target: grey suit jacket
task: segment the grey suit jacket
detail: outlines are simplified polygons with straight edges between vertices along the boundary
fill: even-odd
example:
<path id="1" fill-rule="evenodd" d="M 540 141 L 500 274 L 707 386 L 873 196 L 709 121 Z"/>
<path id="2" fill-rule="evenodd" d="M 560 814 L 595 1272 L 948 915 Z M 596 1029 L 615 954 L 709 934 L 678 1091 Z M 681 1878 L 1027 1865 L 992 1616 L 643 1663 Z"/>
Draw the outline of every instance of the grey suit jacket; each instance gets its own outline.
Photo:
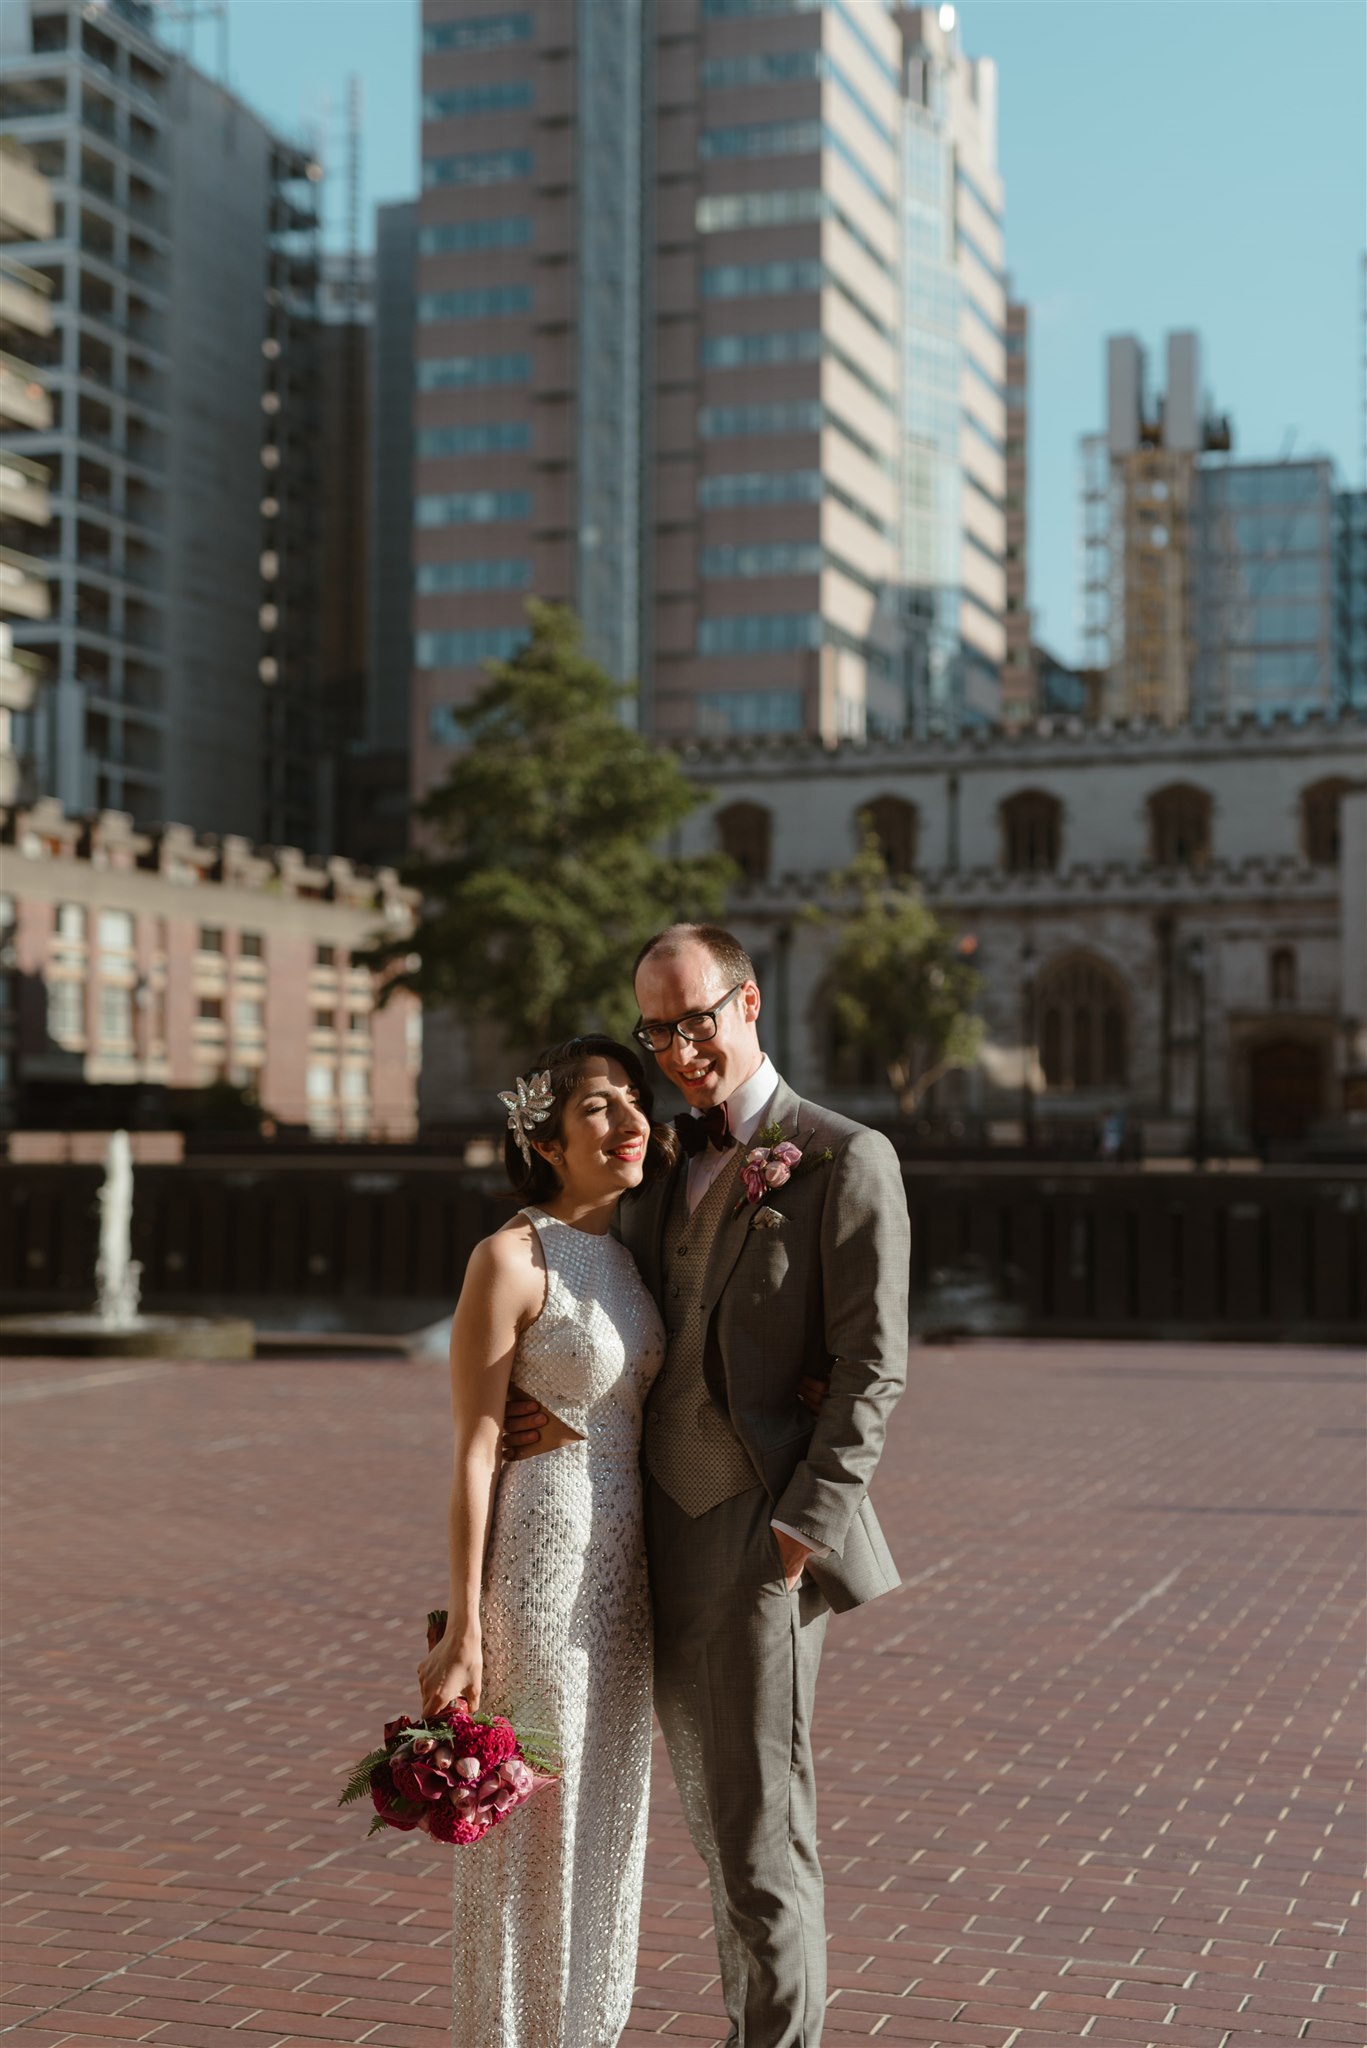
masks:
<path id="1" fill-rule="evenodd" d="M 704 1369 L 713 1399 L 730 1417 L 771 1497 L 774 1515 L 832 1551 L 806 1568 L 833 1608 L 848 1610 L 901 1583 L 866 1493 L 881 1452 L 889 1416 L 905 1385 L 908 1347 L 909 1221 L 903 1180 L 895 1151 L 884 1136 L 799 1097 L 781 1079 L 769 1116 L 805 1153 L 834 1155 L 768 1195 L 763 1205 L 782 1219 L 775 1227 L 757 1227 L 752 1206 L 722 1220 L 709 1257 L 703 1300 L 707 1323 Z M 676 1174 L 685 1170 L 682 1160 L 665 1179 L 622 1202 L 619 1230 L 657 1300 L 662 1286 L 662 1242 Z M 804 1375 L 828 1380 L 829 1390 L 818 1418 L 798 1401 L 796 1384 Z"/>

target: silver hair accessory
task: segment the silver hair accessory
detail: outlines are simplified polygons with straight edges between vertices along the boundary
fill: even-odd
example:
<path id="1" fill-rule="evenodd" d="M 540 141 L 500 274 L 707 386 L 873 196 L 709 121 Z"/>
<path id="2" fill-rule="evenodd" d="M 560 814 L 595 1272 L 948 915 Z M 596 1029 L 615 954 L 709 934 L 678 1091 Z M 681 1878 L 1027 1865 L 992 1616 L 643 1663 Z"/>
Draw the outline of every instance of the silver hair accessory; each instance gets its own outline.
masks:
<path id="1" fill-rule="evenodd" d="M 512 1132 L 525 1163 L 532 1163 L 529 1136 L 535 1126 L 547 1120 L 554 1109 L 554 1095 L 549 1069 L 531 1076 L 529 1081 L 518 1076 L 515 1091 L 498 1091 L 498 1098 L 508 1110 L 507 1128 Z"/>

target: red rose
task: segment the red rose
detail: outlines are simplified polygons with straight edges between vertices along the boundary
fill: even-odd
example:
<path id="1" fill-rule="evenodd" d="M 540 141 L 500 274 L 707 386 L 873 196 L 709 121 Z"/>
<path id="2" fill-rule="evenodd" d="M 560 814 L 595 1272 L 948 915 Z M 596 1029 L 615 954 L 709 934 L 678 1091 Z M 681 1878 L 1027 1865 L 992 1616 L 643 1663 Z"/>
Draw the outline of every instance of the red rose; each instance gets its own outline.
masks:
<path id="1" fill-rule="evenodd" d="M 376 1811 L 386 1823 L 403 1831 L 413 1831 L 418 1825 L 418 1815 L 410 1815 L 405 1809 L 407 1803 L 399 1797 L 393 1774 L 387 1764 L 380 1764 L 372 1774 L 370 1784 L 372 1802 Z"/>
<path id="2" fill-rule="evenodd" d="M 417 1725 L 407 1715 L 402 1715 L 384 1724 L 383 1735 L 384 1742 L 387 1747 L 403 1733 Z"/>
<path id="3" fill-rule="evenodd" d="M 438 1800 L 450 1790 L 448 1778 L 431 1763 L 430 1757 L 421 1757 L 408 1753 L 397 1759 L 389 1766 L 395 1787 L 402 1797 L 416 1802 Z"/>

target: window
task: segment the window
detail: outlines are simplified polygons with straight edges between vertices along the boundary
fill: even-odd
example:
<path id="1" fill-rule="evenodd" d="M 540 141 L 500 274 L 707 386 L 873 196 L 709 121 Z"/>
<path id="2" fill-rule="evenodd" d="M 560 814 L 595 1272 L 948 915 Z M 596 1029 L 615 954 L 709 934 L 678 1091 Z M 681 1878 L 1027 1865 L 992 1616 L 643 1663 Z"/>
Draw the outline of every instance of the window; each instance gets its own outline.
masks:
<path id="1" fill-rule="evenodd" d="M 198 934 L 198 950 L 209 953 L 222 954 L 224 950 L 224 936 L 222 928 L 200 926 Z"/>
<path id="2" fill-rule="evenodd" d="M 311 1029 L 315 1031 L 331 1032 L 335 1027 L 335 1013 L 332 1007 L 315 1007 L 311 1011 Z"/>
<path id="3" fill-rule="evenodd" d="M 740 801 L 730 805 L 717 814 L 716 822 L 722 850 L 737 866 L 745 882 L 751 883 L 767 880 L 770 870 L 772 831 L 772 816 L 768 809 L 755 803 Z"/>
<path id="4" fill-rule="evenodd" d="M 475 86 L 438 91 L 422 96 L 422 117 L 423 121 L 436 121 L 462 115 L 473 115 L 529 107 L 532 103 L 532 87 L 526 79 L 488 82 Z"/>
<path id="5" fill-rule="evenodd" d="M 511 421 L 443 426 L 424 430 L 417 438 L 417 453 L 420 458 L 460 457 L 468 455 L 526 451 L 530 444 L 530 427 L 525 421 Z"/>
<path id="6" fill-rule="evenodd" d="M 131 913 L 117 910 L 101 910 L 98 914 L 98 937 L 101 950 L 107 952 L 132 952 L 134 945 L 134 921 Z"/>
<path id="7" fill-rule="evenodd" d="M 454 49 L 481 51 L 532 40 L 532 20 L 530 14 L 522 13 L 427 23 L 423 30 L 423 50 L 433 52 Z"/>
<path id="8" fill-rule="evenodd" d="M 530 586 L 530 561 L 519 558 L 496 558 L 419 565 L 414 585 L 419 594 L 495 589 L 521 589 Z"/>
<path id="9" fill-rule="evenodd" d="M 697 731 L 704 736 L 722 736 L 733 733 L 774 732 L 793 732 L 802 730 L 802 695 L 800 691 L 771 690 L 707 693 L 699 693 L 697 700 Z"/>
<path id="10" fill-rule="evenodd" d="M 1307 788 L 1302 795 L 1301 802 L 1303 851 L 1307 862 L 1319 866 L 1336 866 L 1340 860 L 1341 844 L 1340 805 L 1350 786 L 1345 778 L 1328 778 Z"/>
<path id="11" fill-rule="evenodd" d="M 1029 790 L 1018 793 L 1002 803 L 1000 811 L 1002 825 L 1003 859 L 1009 873 L 1052 872 L 1059 864 L 1061 845 L 1061 806 L 1056 798 L 1044 792 Z"/>
<path id="12" fill-rule="evenodd" d="M 240 997 L 235 1000 L 233 1013 L 234 1029 L 240 1033 L 257 1034 L 265 1029 L 265 1003 L 259 998 Z"/>
<path id="13" fill-rule="evenodd" d="M 711 476 L 701 479 L 698 489 L 698 502 L 705 510 L 749 505 L 806 502 L 820 502 L 824 480 L 820 471 L 798 471 L 794 472 L 768 472 Z"/>
<path id="14" fill-rule="evenodd" d="M 336 950 L 331 944 L 317 943 L 314 949 L 314 966 L 319 967 L 333 967 L 336 963 Z"/>
<path id="15" fill-rule="evenodd" d="M 524 285 L 508 285 L 420 295 L 417 304 L 418 322 L 427 323 L 495 318 L 529 313 L 532 305 L 531 288 Z"/>
<path id="16" fill-rule="evenodd" d="M 1125 1086 L 1128 1076 L 1128 997 L 1119 976 L 1104 963 L 1088 955 L 1074 955 L 1045 966 L 1035 985 L 1040 1057 L 1046 1084 L 1051 1090 Z"/>
<path id="17" fill-rule="evenodd" d="M 701 275 L 701 291 L 704 298 L 730 298 L 820 292 L 827 280 L 827 268 L 819 261 L 794 261 L 744 265 L 728 265 L 705 268 Z"/>
<path id="18" fill-rule="evenodd" d="M 363 1067 L 351 1066 L 343 1069 L 341 1076 L 341 1094 L 343 1101 L 354 1104 L 367 1102 L 369 1092 L 369 1077 L 367 1069 Z"/>
<path id="19" fill-rule="evenodd" d="M 822 643 L 822 620 L 815 614 L 746 615 L 699 620 L 696 649 L 703 655 L 734 653 L 783 652 L 816 647 Z"/>
<path id="20" fill-rule="evenodd" d="M 416 378 L 417 388 L 422 391 L 475 388 L 524 384 L 530 381 L 531 367 L 530 356 L 524 352 L 447 358 L 423 358 L 417 363 Z"/>
<path id="21" fill-rule="evenodd" d="M 699 358 L 703 368 L 728 369 L 760 364 L 778 364 L 824 359 L 832 360 L 889 410 L 894 404 L 892 393 L 869 374 L 865 367 L 818 330 L 792 330 L 787 328 L 767 332 L 713 335 L 703 340 Z"/>
<path id="22" fill-rule="evenodd" d="M 777 542 L 740 546 L 728 545 L 703 549 L 700 559 L 700 574 L 705 579 L 725 579 L 819 574 L 826 561 L 826 552 L 819 543 L 793 542 Z"/>
<path id="23" fill-rule="evenodd" d="M 477 249 L 525 246 L 531 242 L 531 219 L 525 216 L 505 216 L 492 219 L 437 224 L 423 228 L 418 235 L 419 254 L 436 254 Z"/>
<path id="24" fill-rule="evenodd" d="M 701 438 L 727 438 L 757 435 L 820 432 L 825 418 L 824 409 L 819 401 L 793 401 L 728 407 L 705 407 L 698 414 L 698 430 Z"/>
<path id="25" fill-rule="evenodd" d="M 130 988 L 108 984 L 100 986 L 98 998 L 99 1038 L 106 1043 L 123 1044 L 131 1040 L 133 1033 L 133 994 Z"/>
<path id="26" fill-rule="evenodd" d="M 84 906 L 68 903 L 59 905 L 56 916 L 56 935 L 59 940 L 74 942 L 83 942 L 86 935 L 86 914 Z"/>
<path id="27" fill-rule="evenodd" d="M 480 186 L 529 178 L 532 166 L 531 152 L 524 150 L 509 150 L 424 158 L 422 167 L 424 188 L 442 185 L 467 185 Z"/>
<path id="28" fill-rule="evenodd" d="M 250 932 L 241 932 L 239 939 L 239 953 L 242 958 L 260 959 L 265 957 L 262 934 Z"/>
<path id="29" fill-rule="evenodd" d="M 416 636 L 416 666 L 422 669 L 471 666 L 487 660 L 505 661 L 526 644 L 528 630 L 524 627 L 421 633 Z"/>
<path id="30" fill-rule="evenodd" d="M 1212 801 L 1208 793 L 1192 785 L 1175 784 L 1154 793 L 1148 800 L 1150 828 L 1150 859 L 1160 867 L 1200 870 L 1208 865 L 1211 852 Z"/>
<path id="31" fill-rule="evenodd" d="M 311 1063 L 307 1070 L 306 1086 L 308 1099 L 312 1103 L 331 1102 L 334 1096 L 334 1070 L 329 1064 Z"/>
<path id="32" fill-rule="evenodd" d="M 224 1006 L 222 998 L 217 996 L 202 996 L 197 999 L 196 1016 L 203 1020 L 223 1021 L 224 1013 Z"/>
<path id="33" fill-rule="evenodd" d="M 348 1013 L 347 1022 L 348 1031 L 353 1034 L 363 1034 L 368 1031 L 369 1021 L 369 1015 L 365 1012 L 352 1011 Z"/>
<path id="34" fill-rule="evenodd" d="M 47 986 L 47 1035 L 60 1046 L 73 1045 L 84 1041 L 86 989 L 85 981 L 64 979 L 50 982 Z"/>
<path id="35" fill-rule="evenodd" d="M 868 818 L 891 877 L 898 878 L 910 876 L 914 871 L 916 863 L 918 828 L 918 816 L 915 806 L 900 797 L 886 795 L 876 798 L 867 808 Z"/>
<path id="36" fill-rule="evenodd" d="M 523 491 L 483 491 L 458 494 L 420 496 L 416 503 L 416 524 L 427 527 L 528 519 L 531 508 L 530 493 Z"/>
<path id="37" fill-rule="evenodd" d="M 1292 1006 L 1297 1001 L 1297 962 L 1295 950 L 1292 946 L 1277 946 L 1269 953 L 1269 999 L 1273 1006 Z"/>

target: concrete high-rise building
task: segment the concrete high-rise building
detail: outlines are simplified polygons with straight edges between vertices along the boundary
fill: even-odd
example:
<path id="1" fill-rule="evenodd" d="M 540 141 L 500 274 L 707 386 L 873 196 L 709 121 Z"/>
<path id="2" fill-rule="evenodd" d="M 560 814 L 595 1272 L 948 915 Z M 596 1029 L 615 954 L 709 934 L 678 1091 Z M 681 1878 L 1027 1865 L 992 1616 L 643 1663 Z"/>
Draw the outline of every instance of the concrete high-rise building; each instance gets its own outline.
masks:
<path id="1" fill-rule="evenodd" d="M 1002 669 L 1002 717 L 1013 723 L 1032 717 L 1041 706 L 1033 639 L 1033 616 L 1029 600 L 1029 448 L 1029 308 L 1013 300 L 1007 305 L 1006 380 L 1006 471 L 1005 620 L 1006 654 Z"/>
<path id="2" fill-rule="evenodd" d="M 2 129 L 27 146 L 55 188 L 53 232 L 21 246 L 22 259 L 51 283 L 54 329 L 45 378 L 53 399 L 53 422 L 19 437 L 18 451 L 53 471 L 52 617 L 15 635 L 49 661 L 52 679 L 30 723 L 38 786 L 73 809 L 118 808 L 145 825 L 166 819 L 311 847 L 318 843 L 320 720 L 317 683 L 316 177 L 311 155 L 274 134 L 248 108 L 157 40 L 156 9 L 137 0 L 13 0 L 0 11 L 4 66 Z"/>
<path id="3" fill-rule="evenodd" d="M 1296 461 L 1209 463 L 1198 471 L 1192 511 L 1190 570 L 1192 629 L 1191 709 L 1197 718 L 1249 713 L 1263 717 L 1331 708 L 1335 701 L 1335 508 L 1332 464 L 1325 458 Z"/>
<path id="4" fill-rule="evenodd" d="M 1084 666 L 1106 670 L 1104 711 L 1112 717 L 1148 716 L 1170 725 L 1182 721 L 1190 711 L 1193 634 L 1191 579 L 1192 528 L 1202 454 L 1231 447 L 1229 422 L 1211 414 L 1201 390 L 1199 340 L 1193 332 L 1168 335 L 1166 392 L 1156 399 L 1149 393 L 1145 352 L 1133 336 L 1112 336 L 1107 342 L 1107 424 L 1105 433 L 1084 440 Z"/>
<path id="5" fill-rule="evenodd" d="M 639 718 L 662 736 L 803 730 L 829 739 L 903 727 L 913 714 L 957 719 L 994 711 L 1004 640 L 1005 302 L 992 66 L 965 60 L 940 11 L 847 1 L 780 9 L 757 0 L 425 1 L 416 386 L 414 789 L 429 786 L 459 733 L 452 714 L 482 682 L 481 663 L 518 645 L 528 594 L 575 603 L 592 653 L 621 678 L 640 678 Z M 923 474 L 907 477 L 910 449 L 924 447 Z"/>
<path id="6" fill-rule="evenodd" d="M 9 254 L 9 245 L 46 238 L 52 231 L 55 207 L 51 189 L 30 153 L 6 137 L 0 144 L 0 432 L 6 438 L 51 426 L 51 400 L 33 358 L 43 354 L 52 329 L 49 280 Z M 42 542 L 51 517 L 48 469 L 5 445 L 0 448 L 0 803 L 11 803 L 21 794 L 28 767 L 15 746 L 15 721 L 31 711 L 43 666 L 35 655 L 14 646 L 12 621 L 45 620 L 50 612 L 45 562 L 31 551 Z"/>

